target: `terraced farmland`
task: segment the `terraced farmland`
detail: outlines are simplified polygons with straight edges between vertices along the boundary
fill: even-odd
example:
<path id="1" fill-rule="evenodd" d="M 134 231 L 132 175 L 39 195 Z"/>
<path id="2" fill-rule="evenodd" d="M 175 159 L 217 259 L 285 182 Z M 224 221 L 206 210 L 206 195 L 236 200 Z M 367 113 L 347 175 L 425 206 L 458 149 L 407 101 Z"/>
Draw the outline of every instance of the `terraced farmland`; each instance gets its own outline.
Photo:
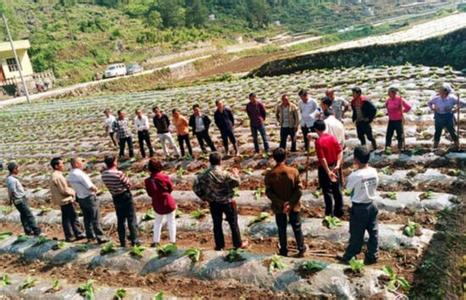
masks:
<path id="1" fill-rule="evenodd" d="M 449 140 L 442 136 L 441 151 L 432 154 L 433 117 L 425 103 L 435 94 L 433 87 L 438 80 L 451 82 L 463 95 L 466 88 L 466 77 L 448 67 L 440 68 L 405 65 L 396 67 L 317 70 L 277 77 L 256 78 L 169 90 L 93 97 L 51 100 L 8 107 L 0 111 L 0 159 L 4 161 L 16 160 L 22 167 L 22 182 L 28 190 L 29 199 L 40 224 L 49 238 L 62 239 L 59 209 L 49 203 L 48 181 L 50 169 L 48 162 L 54 156 L 82 156 L 87 160 L 88 170 L 99 189 L 98 195 L 102 202 L 102 221 L 104 229 L 116 240 L 116 218 L 110 196 L 100 178 L 104 155 L 117 152 L 103 132 L 103 110 L 108 107 L 115 111 L 124 108 L 130 116 L 136 108 L 143 107 L 147 113 L 157 104 L 167 112 L 176 107 L 189 116 L 192 104 L 199 103 L 206 114 L 213 115 L 215 100 L 221 99 L 236 112 L 236 129 L 242 155 L 224 161 L 225 168 L 238 167 L 241 171 L 242 182 L 236 197 L 240 214 L 239 221 L 242 234 L 252 243 L 248 250 L 240 254 L 242 261 L 230 262 L 224 259 L 228 253 L 213 251 L 212 223 L 205 207 L 190 189 L 195 174 L 207 166 L 207 159 L 193 139 L 197 160 L 164 160 L 166 170 L 175 182 L 174 196 L 178 203 L 178 248 L 166 257 L 149 248 L 135 255 L 133 249 L 118 249 L 105 255 L 98 246 L 62 243 L 58 241 L 18 237 L 22 231 L 18 212 L 7 207 L 7 193 L 2 180 L 0 190 L 0 232 L 11 232 L 0 237 L 0 270 L 11 278 L 11 284 L 0 286 L 0 294 L 28 298 L 38 294 L 63 299 L 76 296 L 77 287 L 92 279 L 97 299 L 111 299 L 118 289 L 127 289 L 127 298 L 149 299 L 163 290 L 165 297 L 252 298 L 310 297 L 367 298 L 374 297 L 391 298 L 409 291 L 398 286 L 392 287 L 381 269 L 387 265 L 411 283 L 417 284 L 418 274 L 425 268 L 424 259 L 431 252 L 440 229 L 438 219 L 449 211 L 462 211 L 464 197 L 466 153 L 462 152 L 448 152 Z M 316 159 L 311 157 L 309 182 L 303 196 L 303 230 L 309 250 L 304 259 L 292 258 L 277 259 L 277 229 L 272 216 L 258 217 L 262 212 L 269 212 L 269 202 L 263 192 L 263 173 L 274 164 L 271 159 L 253 154 L 253 145 L 244 108 L 249 93 L 254 92 L 262 99 L 269 111 L 267 130 L 273 148 L 278 145 L 279 131 L 272 112 L 282 93 L 287 92 L 295 102 L 299 88 L 307 88 L 313 97 L 321 97 L 327 87 L 334 87 L 341 96 L 348 97 L 352 86 L 357 85 L 382 109 L 387 87 L 398 83 L 404 96 L 414 107 L 407 115 L 405 128 L 406 144 L 412 153 L 386 155 L 381 150 L 374 153 L 370 161 L 380 172 L 380 196 L 376 202 L 380 211 L 380 261 L 375 265 L 365 267 L 361 276 L 355 276 L 333 258 L 344 250 L 348 239 L 348 215 L 344 216 L 341 226 L 331 229 L 322 226 L 323 200 L 317 182 Z M 139 159 L 135 162 L 125 161 L 121 166 L 131 178 L 142 238 L 146 246 L 151 243 L 150 199 L 143 189 L 143 179 L 148 175 L 144 168 L 146 161 Z M 347 135 L 344 173 L 349 174 L 352 164 L 352 149 L 359 143 L 348 113 L 345 120 Z M 385 110 L 381 109 L 373 127 L 380 149 L 384 143 L 387 119 Z M 299 169 L 304 181 L 306 157 L 302 151 L 289 156 L 289 163 Z M 415 222 L 421 226 L 420 232 L 411 238 L 402 232 L 409 222 Z M 199 262 L 186 255 L 185 250 L 194 246 L 202 251 Z M 218 148 L 222 149 L 219 132 L 212 127 L 211 132 Z M 462 148 L 466 147 L 465 130 L 460 131 Z M 54 291 L 54 279 L 59 279 L 62 287 Z M 157 143 L 153 143 L 158 157 L 163 153 Z M 466 124 L 464 112 L 460 119 L 461 128 Z M 152 139 L 156 140 L 155 131 L 152 127 Z M 322 271 L 314 272 L 316 263 Z M 349 199 L 345 196 L 345 205 L 349 207 Z M 33 278 L 40 279 L 32 285 Z"/>

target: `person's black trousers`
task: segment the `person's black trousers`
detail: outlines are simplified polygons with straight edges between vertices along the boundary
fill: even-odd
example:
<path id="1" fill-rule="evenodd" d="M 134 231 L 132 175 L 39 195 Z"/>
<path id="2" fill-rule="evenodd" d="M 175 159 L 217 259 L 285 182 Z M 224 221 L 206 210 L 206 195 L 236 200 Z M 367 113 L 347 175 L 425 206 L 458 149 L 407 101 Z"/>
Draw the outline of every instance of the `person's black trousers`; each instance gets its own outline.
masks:
<path id="1" fill-rule="evenodd" d="M 215 245 L 215 250 L 220 250 L 225 248 L 225 244 L 223 230 L 222 226 L 223 218 L 223 214 L 225 214 L 227 222 L 229 223 L 231 231 L 233 244 L 234 248 L 240 248 L 242 244 L 240 230 L 239 231 L 237 211 L 233 203 L 224 203 L 210 202 L 210 210 L 213 222 L 213 226 Z"/>
<path id="2" fill-rule="evenodd" d="M 20 214 L 20 218 L 24 231 L 26 235 L 40 235 L 42 230 L 38 227 L 34 217 L 27 202 L 27 200 L 24 196 L 24 198 L 15 200 L 14 204 L 16 208 Z"/>
<path id="3" fill-rule="evenodd" d="M 376 141 L 374 137 L 373 136 L 371 125 L 369 122 L 365 121 L 359 121 L 361 122 L 356 122 L 356 126 L 357 134 L 358 138 L 363 146 L 366 145 L 366 136 L 369 141 L 371 141 L 373 148 L 376 148 Z"/>
<path id="4" fill-rule="evenodd" d="M 185 157 L 185 151 L 184 144 L 186 144 L 188 151 L 191 157 L 193 157 L 193 153 L 191 144 L 190 143 L 189 133 L 185 135 L 178 135 L 177 137 L 180 148 L 181 154 L 181 156 Z"/>
<path id="5" fill-rule="evenodd" d="M 351 209 L 349 229 L 350 233 L 349 245 L 348 246 L 343 257 L 344 260 L 348 261 L 355 256 L 360 253 L 364 242 L 364 236 L 366 230 L 369 235 L 367 246 L 367 251 L 365 258 L 370 261 L 374 261 L 377 259 L 378 245 L 378 209 L 374 204 L 370 203 L 363 204 L 353 203 Z"/>
<path id="6" fill-rule="evenodd" d="M 117 143 L 115 137 L 115 132 L 110 132 L 112 133 L 109 133 L 110 138 L 114 145 L 115 146 L 117 146 Z"/>
<path id="7" fill-rule="evenodd" d="M 323 167 L 318 167 L 318 173 L 319 183 L 321 187 L 324 198 L 325 204 L 325 215 L 327 216 L 332 215 L 339 218 L 343 215 L 343 199 L 341 190 L 340 186 L 340 182 L 339 177 L 336 182 L 332 182 Z M 336 176 L 339 176 L 339 172 L 337 172 Z"/>
<path id="8" fill-rule="evenodd" d="M 80 226 L 77 214 L 73 205 L 73 203 L 67 203 L 69 204 L 62 205 L 61 208 L 62 227 L 63 227 L 65 238 L 65 240 L 71 240 L 73 236 L 73 234 L 75 238 L 79 238 L 83 236 Z"/>
<path id="9" fill-rule="evenodd" d="M 454 120 L 454 116 L 451 112 L 447 114 L 435 114 L 435 123 L 434 144 L 438 146 L 442 133 L 443 129 L 446 128 L 450 135 L 452 140 L 456 142 L 458 141 L 458 137 L 455 128 Z"/>
<path id="10" fill-rule="evenodd" d="M 287 241 L 287 235 L 288 215 L 284 213 L 279 213 L 275 215 L 276 222 L 278 229 L 279 240 L 280 246 L 280 252 L 279 250 L 280 255 L 287 256 L 288 252 Z M 292 227 L 295 237 L 298 251 L 304 251 L 305 249 L 304 243 L 304 239 L 301 227 L 301 221 L 300 217 L 299 212 L 293 212 L 293 211 L 289 213 L 289 222 Z"/>
<path id="11" fill-rule="evenodd" d="M 307 136 L 309 133 L 313 132 L 312 128 L 310 128 L 306 126 L 302 127 L 301 128 L 303 135 L 304 144 L 304 148 L 306 152 L 309 150 L 309 140 Z"/>
<path id="12" fill-rule="evenodd" d="M 132 137 L 128 137 L 119 140 L 119 149 L 120 147 L 119 155 L 120 157 L 124 157 L 125 145 L 126 144 L 128 145 L 129 153 L 130 158 L 134 157 L 134 153 L 133 146 Z"/>
<path id="13" fill-rule="evenodd" d="M 102 229 L 100 222 L 100 213 L 99 200 L 93 195 L 83 199 L 77 198 L 77 202 L 79 203 L 83 215 L 85 232 L 88 239 L 92 239 L 96 238 L 99 241 L 105 239 L 105 235 Z"/>
<path id="14" fill-rule="evenodd" d="M 224 148 L 226 153 L 228 153 L 229 147 L 228 142 L 229 140 L 232 144 L 236 152 L 237 151 L 238 151 L 237 147 L 237 143 L 236 139 L 232 130 L 224 130 L 226 131 L 221 131 L 221 136 Z"/>
<path id="15" fill-rule="evenodd" d="M 128 190 L 126 192 L 113 196 L 113 200 L 116 212 L 117 218 L 117 227 L 119 239 L 121 247 L 126 247 L 126 229 L 125 222 L 127 222 L 129 231 L 129 239 L 132 245 L 139 243 L 138 238 L 138 231 L 137 218 L 134 206 L 132 195 Z"/>
<path id="16" fill-rule="evenodd" d="M 197 132 L 195 134 L 198 140 L 200 146 L 203 152 L 206 152 L 206 149 L 204 143 L 205 141 L 209 147 L 210 147 L 212 152 L 216 152 L 216 148 L 213 142 L 212 141 L 210 136 L 207 130 L 203 130 L 205 131 Z"/>
<path id="17" fill-rule="evenodd" d="M 386 139 L 385 147 L 391 147 L 392 140 L 395 130 L 396 134 L 398 143 L 398 148 L 399 150 L 403 148 L 404 135 L 403 124 L 401 120 L 393 121 L 389 120 L 387 128 Z"/>
<path id="18" fill-rule="evenodd" d="M 144 159 L 146 156 L 146 155 L 144 147 L 144 144 L 145 142 L 149 150 L 149 154 L 151 158 L 152 157 L 154 156 L 154 151 L 151 144 L 150 134 L 148 130 L 141 130 L 143 131 L 138 131 L 138 139 L 140 150 L 141 155 Z"/>
<path id="19" fill-rule="evenodd" d="M 293 128 L 285 127 L 281 127 L 280 130 L 280 148 L 282 148 L 286 150 L 286 147 L 288 136 L 291 138 L 291 152 L 296 152 L 296 130 Z"/>

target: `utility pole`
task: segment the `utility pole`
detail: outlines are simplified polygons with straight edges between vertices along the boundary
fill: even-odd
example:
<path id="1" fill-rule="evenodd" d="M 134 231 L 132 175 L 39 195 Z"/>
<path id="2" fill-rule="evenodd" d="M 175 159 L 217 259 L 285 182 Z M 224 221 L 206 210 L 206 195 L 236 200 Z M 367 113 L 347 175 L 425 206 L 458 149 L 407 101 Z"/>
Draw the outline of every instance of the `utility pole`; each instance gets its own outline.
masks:
<path id="1" fill-rule="evenodd" d="M 4 13 L 2 13 L 2 17 L 5 25 L 6 30 L 9 40 L 16 62 L 18 66 L 18 69 L 23 87 L 25 92 L 26 100 L 27 98 L 28 103 L 31 103 L 27 86 L 23 76 L 22 70 L 22 66 L 18 58 L 18 57 L 10 31 L 6 17 Z"/>

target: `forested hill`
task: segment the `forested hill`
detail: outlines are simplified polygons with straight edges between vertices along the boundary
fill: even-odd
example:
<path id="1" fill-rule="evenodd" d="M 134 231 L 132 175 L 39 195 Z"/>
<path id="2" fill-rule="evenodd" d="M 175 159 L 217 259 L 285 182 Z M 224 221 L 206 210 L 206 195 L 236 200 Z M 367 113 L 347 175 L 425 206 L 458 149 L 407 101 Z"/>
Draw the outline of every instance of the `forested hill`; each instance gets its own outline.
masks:
<path id="1" fill-rule="evenodd" d="M 31 43 L 30 55 L 35 71 L 53 69 L 57 77 L 68 83 L 89 80 L 109 63 L 118 61 L 136 62 L 165 53 L 191 48 L 207 42 L 213 45 L 233 42 L 238 35 L 247 39 L 274 35 L 282 31 L 301 32 L 309 32 L 317 34 L 327 33 L 356 24 L 365 23 L 383 16 L 398 15 L 403 0 L 384 1 L 378 0 L 367 1 L 370 5 L 360 4 L 355 0 L 335 0 L 331 1 L 319 0 L 0 0 L 5 8 L 15 38 L 29 38 Z M 4 30 L 0 30 L 0 38 L 4 39 Z"/>

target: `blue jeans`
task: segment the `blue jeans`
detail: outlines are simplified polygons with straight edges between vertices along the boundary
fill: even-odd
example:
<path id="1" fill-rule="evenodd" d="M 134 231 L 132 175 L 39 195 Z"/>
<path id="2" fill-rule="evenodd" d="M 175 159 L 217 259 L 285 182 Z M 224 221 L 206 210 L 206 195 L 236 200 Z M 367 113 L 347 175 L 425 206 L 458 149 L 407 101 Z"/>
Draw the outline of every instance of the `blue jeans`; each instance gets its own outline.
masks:
<path id="1" fill-rule="evenodd" d="M 267 134 L 266 134 L 264 125 L 254 126 L 251 125 L 251 129 L 253 140 L 255 151 L 257 153 L 259 152 L 258 133 L 259 132 L 261 136 L 263 141 L 265 153 L 269 151 L 269 147 Z"/>

